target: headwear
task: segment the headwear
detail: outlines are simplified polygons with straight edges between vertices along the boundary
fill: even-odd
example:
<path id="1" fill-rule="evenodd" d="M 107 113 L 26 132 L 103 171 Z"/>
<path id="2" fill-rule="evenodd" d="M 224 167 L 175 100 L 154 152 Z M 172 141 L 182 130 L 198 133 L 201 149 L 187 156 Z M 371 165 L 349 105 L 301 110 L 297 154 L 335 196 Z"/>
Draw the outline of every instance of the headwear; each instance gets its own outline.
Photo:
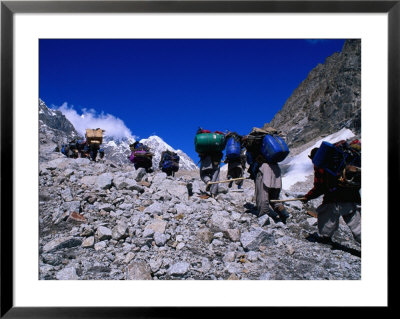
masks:
<path id="1" fill-rule="evenodd" d="M 310 153 L 308 157 L 312 160 L 314 157 L 319 148 L 313 148 Z"/>

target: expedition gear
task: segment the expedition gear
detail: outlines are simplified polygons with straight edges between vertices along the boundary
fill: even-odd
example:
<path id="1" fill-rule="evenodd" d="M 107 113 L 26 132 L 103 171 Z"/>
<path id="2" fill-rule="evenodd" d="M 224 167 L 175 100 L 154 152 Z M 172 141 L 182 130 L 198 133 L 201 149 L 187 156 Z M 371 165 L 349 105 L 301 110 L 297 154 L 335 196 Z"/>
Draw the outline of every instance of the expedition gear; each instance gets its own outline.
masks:
<path id="1" fill-rule="evenodd" d="M 236 133 L 228 133 L 227 136 L 226 157 L 224 163 L 228 163 L 227 179 L 235 179 L 243 177 L 243 172 L 246 166 L 246 160 L 245 149 L 241 145 L 241 137 Z M 240 179 L 235 182 L 240 190 L 244 180 Z M 231 188 L 233 184 L 233 181 L 229 183 L 228 187 Z"/>
<path id="2" fill-rule="evenodd" d="M 339 219 L 341 215 L 352 232 L 354 239 L 361 244 L 361 200 L 360 191 L 361 183 L 350 183 L 346 180 L 340 180 L 343 176 L 343 172 L 349 174 L 349 163 L 361 166 L 361 157 L 359 152 L 352 147 L 348 147 L 348 143 L 343 141 L 333 144 L 323 142 L 319 149 L 311 151 L 310 157 L 314 164 L 314 186 L 304 197 L 304 203 L 321 195 L 324 195 L 322 204 L 317 209 L 318 227 L 319 233 L 323 236 L 330 238 L 339 227 Z M 317 168 L 317 164 L 321 166 Z M 354 182 L 354 178 L 350 181 Z M 360 176 L 359 181 L 362 181 Z"/>
<path id="3" fill-rule="evenodd" d="M 328 187 L 333 190 L 336 186 L 345 187 L 361 188 L 361 144 L 357 139 L 349 144 L 343 140 L 333 144 L 324 141 L 314 154 L 312 157 L 312 161 L 315 166 L 324 170 L 334 177 L 329 179 L 332 184 Z"/>
<path id="4" fill-rule="evenodd" d="M 141 168 L 145 168 L 147 173 L 152 171 L 152 161 L 153 153 L 151 153 L 149 147 L 143 144 L 136 141 L 135 143 L 130 145 L 130 149 L 132 150 L 130 157 L 129 155 L 129 159 L 133 164 L 134 162 L 135 169 Z"/>
<path id="5" fill-rule="evenodd" d="M 236 133 L 230 133 L 226 135 L 226 157 L 228 161 L 230 160 L 239 158 L 241 154 L 241 136 L 240 136 Z"/>
<path id="6" fill-rule="evenodd" d="M 69 150 L 69 146 L 67 144 L 63 144 L 62 146 L 61 144 L 61 153 L 68 157 L 69 155 L 68 156 Z"/>
<path id="7" fill-rule="evenodd" d="M 274 128 L 266 126 L 262 128 L 253 127 L 250 133 L 242 138 L 242 142 L 246 149 L 246 159 L 249 166 L 248 172 L 252 180 L 256 179 L 257 172 L 263 163 L 272 163 L 272 164 L 280 162 L 285 159 L 289 152 L 288 148 L 281 136 L 281 132 Z"/>
<path id="8" fill-rule="evenodd" d="M 165 151 L 161 153 L 161 157 L 159 165 L 159 168 L 169 176 L 174 176 L 174 173 L 178 171 L 179 169 L 179 161 L 180 159 L 178 154 L 174 152 L 166 150 L 167 151 Z"/>
<path id="9" fill-rule="evenodd" d="M 261 150 L 262 155 L 263 155 L 268 163 L 277 163 L 282 161 L 286 158 L 289 153 L 289 150 L 287 145 L 283 139 L 277 135 L 265 135 L 265 136 L 262 141 Z"/>
<path id="10" fill-rule="evenodd" d="M 195 149 L 197 153 L 202 153 L 219 152 L 224 150 L 225 146 L 225 137 L 223 133 L 218 131 L 216 131 L 213 133 L 204 132 L 207 130 L 198 130 L 198 132 L 195 137 L 194 144 L 195 142 Z"/>
<path id="11" fill-rule="evenodd" d="M 86 143 L 90 145 L 92 144 L 96 144 L 98 145 L 102 144 L 103 140 L 103 132 L 105 132 L 106 131 L 101 129 L 101 128 L 98 128 L 94 129 L 86 129 L 85 139 L 86 137 Z"/>

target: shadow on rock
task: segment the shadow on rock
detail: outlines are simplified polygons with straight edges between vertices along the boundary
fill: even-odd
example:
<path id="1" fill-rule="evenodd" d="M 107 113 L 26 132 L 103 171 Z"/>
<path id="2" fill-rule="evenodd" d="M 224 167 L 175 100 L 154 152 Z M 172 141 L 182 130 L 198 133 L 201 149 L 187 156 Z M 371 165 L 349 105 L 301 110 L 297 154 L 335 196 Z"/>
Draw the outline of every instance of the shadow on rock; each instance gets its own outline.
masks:
<path id="1" fill-rule="evenodd" d="M 331 246 L 331 250 L 341 250 L 341 251 L 349 253 L 357 257 L 361 257 L 361 252 L 357 250 L 343 245 L 337 242 L 332 241 L 331 238 L 326 237 L 322 237 L 317 233 L 313 233 L 308 235 L 305 239 L 310 242 L 322 244 Z"/>

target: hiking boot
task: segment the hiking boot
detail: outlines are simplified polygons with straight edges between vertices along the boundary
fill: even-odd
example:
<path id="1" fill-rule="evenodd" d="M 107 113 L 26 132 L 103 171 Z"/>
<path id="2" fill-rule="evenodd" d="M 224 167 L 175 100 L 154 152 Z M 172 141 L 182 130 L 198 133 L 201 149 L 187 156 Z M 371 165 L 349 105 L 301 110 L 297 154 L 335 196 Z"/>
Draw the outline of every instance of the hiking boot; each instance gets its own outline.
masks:
<path id="1" fill-rule="evenodd" d="M 268 213 L 269 217 L 271 217 L 275 223 L 279 223 L 277 222 L 281 221 L 278 214 L 275 211 L 271 210 Z"/>
<path id="2" fill-rule="evenodd" d="M 278 211 L 278 213 L 279 215 L 282 222 L 282 223 L 286 224 L 287 219 L 290 217 L 289 213 L 285 210 L 287 209 L 282 209 L 284 210 Z"/>
<path id="3" fill-rule="evenodd" d="M 211 184 L 207 184 L 205 190 L 208 192 L 210 190 L 211 186 Z"/>
<path id="4" fill-rule="evenodd" d="M 242 185 L 239 184 L 237 188 L 240 189 L 242 188 Z"/>
<path id="5" fill-rule="evenodd" d="M 228 188 L 231 188 L 233 183 L 234 182 L 231 182 L 228 184 Z"/>

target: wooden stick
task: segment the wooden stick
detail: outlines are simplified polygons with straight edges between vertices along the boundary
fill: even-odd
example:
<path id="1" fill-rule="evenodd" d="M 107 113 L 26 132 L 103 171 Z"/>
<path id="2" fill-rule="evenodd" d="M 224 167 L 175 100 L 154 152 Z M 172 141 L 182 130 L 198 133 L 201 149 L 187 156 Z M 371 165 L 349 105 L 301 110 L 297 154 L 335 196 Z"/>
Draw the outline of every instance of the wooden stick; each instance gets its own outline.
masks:
<path id="1" fill-rule="evenodd" d="M 307 198 L 304 197 L 300 198 L 287 199 L 281 200 L 270 200 L 270 202 L 279 202 L 294 201 L 300 201 L 305 199 Z"/>
<path id="2" fill-rule="evenodd" d="M 247 178 L 244 177 L 240 177 L 242 178 L 237 178 L 233 179 L 220 181 L 214 182 L 208 182 L 207 185 L 215 184 L 219 183 L 232 182 L 230 181 L 243 180 Z"/>

